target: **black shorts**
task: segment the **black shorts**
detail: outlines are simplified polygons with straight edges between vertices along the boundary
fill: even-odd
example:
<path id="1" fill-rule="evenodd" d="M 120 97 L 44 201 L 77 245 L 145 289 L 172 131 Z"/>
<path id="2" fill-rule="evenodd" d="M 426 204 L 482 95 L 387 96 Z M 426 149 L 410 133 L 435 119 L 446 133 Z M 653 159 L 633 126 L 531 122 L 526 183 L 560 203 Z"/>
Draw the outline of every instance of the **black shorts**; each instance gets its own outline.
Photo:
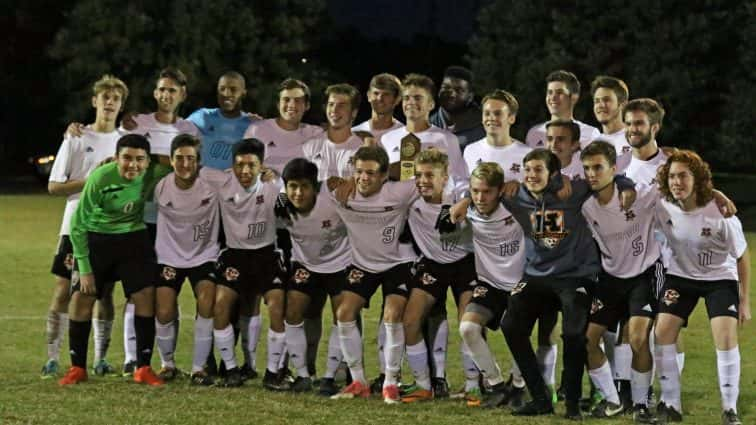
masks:
<path id="1" fill-rule="evenodd" d="M 408 262 L 399 264 L 383 272 L 377 273 L 371 273 L 360 269 L 355 266 L 349 266 L 346 270 L 345 285 L 343 289 L 357 294 L 364 298 L 366 303 L 365 307 L 369 308 L 369 300 L 381 285 L 384 298 L 390 295 L 399 295 L 406 298 L 409 294 L 409 290 L 412 280 L 412 275 L 411 270 L 413 263 Z"/>
<path id="2" fill-rule="evenodd" d="M 625 322 L 631 317 L 636 316 L 654 318 L 656 314 L 655 294 L 656 290 L 655 277 L 656 266 L 653 266 L 639 275 L 629 278 L 620 278 L 604 273 L 600 275 L 595 290 L 589 319 L 590 323 L 595 323 L 610 329 L 615 329 L 620 322 Z"/>
<path id="3" fill-rule="evenodd" d="M 194 289 L 198 283 L 204 280 L 214 283 L 218 281 L 215 262 L 207 262 L 198 266 L 187 268 L 176 268 L 168 265 L 160 264 L 157 265 L 157 270 L 156 287 L 169 287 L 175 290 L 177 295 L 179 294 L 182 286 L 185 279 L 189 279 L 192 288 Z"/>
<path id="4" fill-rule="evenodd" d="M 73 249 L 69 235 L 61 235 L 58 244 L 57 250 L 52 262 L 51 273 L 65 279 L 70 280 L 74 264 Z"/>
<path id="5" fill-rule="evenodd" d="M 292 262 L 292 275 L 286 285 L 286 291 L 298 291 L 307 295 L 311 298 L 322 297 L 323 293 L 331 297 L 339 295 L 344 288 L 346 277 L 346 271 L 342 271 L 333 273 L 322 273 L 311 271 L 301 263 Z"/>
<path id="6" fill-rule="evenodd" d="M 666 313 L 675 315 L 686 321 L 694 309 L 699 298 L 704 298 L 709 319 L 725 315 L 738 319 L 739 297 L 738 281 L 733 280 L 699 281 L 667 274 L 663 291 L 658 308 L 659 313 Z"/>
<path id="7" fill-rule="evenodd" d="M 480 313 L 479 307 L 483 307 L 493 315 L 486 324 L 489 329 L 496 330 L 499 326 L 500 321 L 507 308 L 510 295 L 509 291 L 504 290 L 497 288 L 482 280 L 477 280 L 477 283 L 472 292 L 472 297 L 470 302 L 466 308 L 465 312 L 475 312 Z"/>
<path id="8" fill-rule="evenodd" d="M 427 258 L 423 258 L 417 263 L 416 268 L 415 276 L 412 282 L 412 288 L 417 288 L 426 292 L 433 296 L 437 302 L 445 302 L 447 289 L 451 286 L 455 301 L 459 299 L 463 292 L 468 291 L 472 291 L 476 284 L 477 274 L 476 276 L 474 255 L 470 254 L 462 259 L 453 263 L 446 264 L 438 263 Z"/>
<path id="9" fill-rule="evenodd" d="M 218 262 L 218 279 L 217 284 L 228 287 L 239 293 L 262 295 L 272 289 L 284 289 L 281 281 L 275 278 L 275 260 L 273 244 L 259 249 L 250 250 L 229 248 L 222 252 Z"/>
<path id="10" fill-rule="evenodd" d="M 118 234 L 109 234 L 89 232 L 88 237 L 89 258 L 94 276 L 98 299 L 102 297 L 105 286 L 112 282 L 121 281 L 124 293 L 126 297 L 147 287 L 153 286 L 156 274 L 156 264 L 154 260 L 154 252 L 146 230 Z M 72 291 L 79 291 L 78 265 L 75 263 L 72 278 Z"/>

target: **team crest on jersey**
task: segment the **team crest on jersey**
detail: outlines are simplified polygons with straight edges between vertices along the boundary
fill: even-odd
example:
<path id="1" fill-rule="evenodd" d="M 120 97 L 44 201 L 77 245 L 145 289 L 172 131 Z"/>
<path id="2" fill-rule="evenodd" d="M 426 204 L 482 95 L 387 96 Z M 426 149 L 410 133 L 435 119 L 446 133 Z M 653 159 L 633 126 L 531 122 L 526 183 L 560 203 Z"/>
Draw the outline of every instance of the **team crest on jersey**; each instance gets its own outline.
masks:
<path id="1" fill-rule="evenodd" d="M 673 226 L 673 223 L 671 219 L 668 219 L 666 223 L 669 226 Z"/>
<path id="2" fill-rule="evenodd" d="M 702 228 L 701 232 L 701 236 L 706 237 L 710 237 L 711 235 L 711 228 L 705 227 L 706 228 Z"/>
<path id="3" fill-rule="evenodd" d="M 256 198 L 256 205 L 259 205 L 264 203 L 264 195 L 258 195 Z"/>
<path id="4" fill-rule="evenodd" d="M 595 220 L 593 220 L 593 225 L 596 227 L 600 227 L 598 222 Z"/>
<path id="5" fill-rule="evenodd" d="M 313 158 L 314 159 L 322 159 L 322 155 L 321 153 L 317 153 Z"/>
<path id="6" fill-rule="evenodd" d="M 508 226 L 514 224 L 514 218 L 511 214 L 510 216 L 504 218 L 504 224 Z"/>
<path id="7" fill-rule="evenodd" d="M 356 269 L 352 269 L 347 277 L 348 282 L 351 284 L 356 284 L 360 283 L 362 278 L 364 277 L 364 273 L 360 270 Z"/>
<path id="8" fill-rule="evenodd" d="M 663 297 L 662 301 L 663 301 L 665 305 L 669 306 L 678 303 L 680 295 L 678 291 L 674 289 L 667 289 L 664 294 Z"/>
<path id="9" fill-rule="evenodd" d="M 205 206 L 209 204 L 211 200 L 211 198 L 204 198 L 206 199 L 202 199 L 200 204 L 201 206 Z"/>
<path id="10" fill-rule="evenodd" d="M 171 281 L 175 279 L 176 277 L 176 270 L 172 267 L 168 266 L 164 266 L 161 273 L 161 277 L 166 281 Z"/>
<path id="11" fill-rule="evenodd" d="M 354 166 L 354 156 L 350 156 L 348 159 L 347 164 L 351 166 Z"/>
<path id="12" fill-rule="evenodd" d="M 231 267 L 227 267 L 224 272 L 224 276 L 227 282 L 234 282 L 238 280 L 240 274 L 238 270 L 235 268 Z"/>
<path id="13" fill-rule="evenodd" d="M 274 141 L 270 141 L 269 143 L 268 141 L 267 147 L 276 147 L 276 145 Z"/>
<path id="14" fill-rule="evenodd" d="M 481 298 L 485 297 L 489 289 L 483 286 L 476 286 L 473 291 L 473 298 Z"/>
<path id="15" fill-rule="evenodd" d="M 513 288 L 510 293 L 510 295 L 515 295 L 522 292 L 523 291 L 527 284 L 527 282 L 518 282 Z"/>
<path id="16" fill-rule="evenodd" d="M 437 279 L 428 273 L 426 272 L 425 274 L 424 272 L 420 280 L 423 285 L 431 285 L 437 281 Z"/>
<path id="17" fill-rule="evenodd" d="M 321 228 L 324 229 L 329 229 L 332 227 L 331 220 L 324 220 L 323 219 Z"/>
<path id="18" fill-rule="evenodd" d="M 94 152 L 94 148 L 90 146 L 88 146 L 85 151 L 88 153 L 90 153 Z"/>
<path id="19" fill-rule="evenodd" d="M 294 276 L 294 280 L 296 284 L 300 284 L 307 283 L 309 279 L 310 275 L 309 271 L 306 271 L 308 270 L 301 268 L 299 268 L 295 271 Z"/>
<path id="20" fill-rule="evenodd" d="M 539 140 L 536 144 L 538 146 L 542 146 L 544 145 L 543 140 Z"/>
<path id="21" fill-rule="evenodd" d="M 395 146 L 392 151 L 393 152 L 399 152 L 400 150 L 399 146 Z"/>
<path id="22" fill-rule="evenodd" d="M 421 211 L 419 207 L 415 207 L 415 211 L 419 216 L 421 213 Z"/>
<path id="23" fill-rule="evenodd" d="M 625 212 L 626 221 L 631 221 L 635 219 L 636 217 L 635 212 L 634 214 L 633 210 L 629 210 Z"/>
<path id="24" fill-rule="evenodd" d="M 64 265 L 66 269 L 70 271 L 73 270 L 74 263 L 74 259 L 73 254 L 69 253 L 67 253 L 63 261 L 63 265 Z"/>
<path id="25" fill-rule="evenodd" d="M 388 212 L 393 211 L 394 208 L 391 206 L 386 206 L 385 208 L 384 206 L 384 211 Z"/>
<path id="26" fill-rule="evenodd" d="M 519 173 L 521 170 L 521 165 L 519 164 L 512 164 L 512 166 L 509 171 L 515 173 Z"/>
<path id="27" fill-rule="evenodd" d="M 594 298 L 592 304 L 590 314 L 593 315 L 600 311 L 600 310 L 604 308 L 604 304 L 598 299 Z"/>
<path id="28" fill-rule="evenodd" d="M 629 146 L 623 146 L 622 148 L 622 152 L 623 154 L 627 153 L 631 151 L 631 147 Z"/>

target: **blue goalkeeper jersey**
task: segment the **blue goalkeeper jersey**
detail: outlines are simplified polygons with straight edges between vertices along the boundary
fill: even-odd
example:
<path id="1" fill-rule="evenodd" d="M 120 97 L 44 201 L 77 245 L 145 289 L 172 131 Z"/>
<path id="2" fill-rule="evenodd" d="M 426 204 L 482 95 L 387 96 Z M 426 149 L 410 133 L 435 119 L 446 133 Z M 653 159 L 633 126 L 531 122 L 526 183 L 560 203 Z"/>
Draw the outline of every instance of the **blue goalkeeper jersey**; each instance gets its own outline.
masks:
<path id="1" fill-rule="evenodd" d="M 223 116 L 219 108 L 200 108 L 187 118 L 199 129 L 202 142 L 201 153 L 201 164 L 213 168 L 223 170 L 231 167 L 233 161 L 232 154 L 232 146 L 242 139 L 247 128 L 254 120 L 243 111 L 239 117 L 229 118 Z"/>

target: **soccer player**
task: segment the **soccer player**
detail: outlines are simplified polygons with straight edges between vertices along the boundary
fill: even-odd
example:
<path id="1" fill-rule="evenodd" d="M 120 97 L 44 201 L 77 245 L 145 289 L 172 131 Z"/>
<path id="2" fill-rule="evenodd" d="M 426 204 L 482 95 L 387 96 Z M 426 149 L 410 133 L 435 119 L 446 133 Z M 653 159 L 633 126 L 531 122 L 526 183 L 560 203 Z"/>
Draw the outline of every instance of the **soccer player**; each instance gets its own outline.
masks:
<path id="1" fill-rule="evenodd" d="M 42 370 L 42 377 L 52 377 L 58 374 L 60 346 L 67 328 L 70 293 L 71 274 L 73 267 L 73 250 L 70 238 L 70 220 L 74 213 L 78 204 L 81 191 L 89 174 L 104 160 L 112 156 L 120 135 L 116 129 L 116 119 L 128 95 L 128 88 L 121 80 L 109 75 L 105 75 L 93 84 L 92 106 L 96 109 L 95 123 L 80 129 L 81 136 L 66 135 L 59 149 L 49 177 L 48 190 L 52 195 L 66 195 L 67 199 L 60 230 L 58 249 L 53 261 L 52 272 L 56 277 L 55 289 L 47 318 L 47 342 L 48 360 Z M 101 375 L 112 372 L 112 368 L 105 359 L 112 329 L 113 311 L 112 295 L 106 295 L 96 305 L 94 323 L 95 359 L 94 374 Z"/>
<path id="2" fill-rule="evenodd" d="M 239 140 L 243 138 L 245 131 L 253 121 L 249 114 L 242 111 L 242 103 L 247 94 L 245 78 L 239 73 L 235 71 L 228 71 L 219 78 L 217 86 L 217 94 L 218 108 L 201 108 L 191 114 L 187 120 L 194 124 L 199 131 L 202 142 L 201 156 L 202 160 L 202 165 L 221 170 L 230 168 L 233 160 L 231 156 L 232 146 Z"/>
<path id="3" fill-rule="evenodd" d="M 523 230 L 513 216 L 498 200 L 504 187 L 505 176 L 500 166 L 493 162 L 483 162 L 473 170 L 470 180 L 472 205 L 467 212 L 467 219 L 472 228 L 475 253 L 476 286 L 460 320 L 459 330 L 463 340 L 463 348 L 468 351 L 476 366 L 492 388 L 483 406 L 492 407 L 510 404 L 515 408 L 522 403 L 525 383 L 515 370 L 512 389 L 508 389 L 494 356 L 483 335 L 484 326 L 496 330 L 506 308 L 510 291 L 521 278 L 525 264 L 525 242 Z M 467 406 L 481 405 L 481 391 L 477 386 L 477 370 L 475 370 L 475 380 L 471 381 L 473 373 L 469 375 L 466 385 Z"/>
<path id="4" fill-rule="evenodd" d="M 510 136 L 510 128 L 515 122 L 517 113 L 519 109 L 519 103 L 513 95 L 505 90 L 497 89 L 487 95 L 483 98 L 482 123 L 486 134 L 484 138 L 468 145 L 463 154 L 468 170 L 474 170 L 481 162 L 494 162 L 500 165 L 505 172 L 505 177 L 511 180 L 523 181 L 524 175 L 522 171 L 522 159 L 532 149 Z"/>
<path id="5" fill-rule="evenodd" d="M 398 375 L 405 343 L 402 321 L 411 282 L 411 267 L 416 257 L 411 244 L 401 242 L 399 237 L 403 232 L 409 208 L 417 197 L 414 181 L 387 182 L 389 161 L 387 153 L 381 147 L 362 147 L 354 154 L 355 170 L 353 180 L 356 190 L 354 199 L 347 200 L 347 206 L 340 206 L 338 211 L 346 225 L 352 252 L 352 264 L 348 267 L 343 299 L 337 311 L 337 321 L 342 351 L 354 381 L 333 398 L 369 397 L 370 391 L 365 376 L 362 361 L 362 339 L 356 321 L 361 309 L 369 305 L 370 298 L 381 285 L 384 299 L 383 323 L 386 330 L 386 374 L 382 391 L 385 403 L 399 403 Z"/>
<path id="6" fill-rule="evenodd" d="M 561 173 L 571 179 L 584 178 L 583 169 L 582 165 L 579 159 L 580 141 L 580 127 L 574 121 L 558 120 L 552 120 L 546 124 L 546 134 L 547 146 L 550 151 L 555 154 L 560 161 Z"/>
<path id="7" fill-rule="evenodd" d="M 401 83 L 398 77 L 392 74 L 386 73 L 382 73 L 372 76 L 367 93 L 367 100 L 371 107 L 371 118 L 352 128 L 352 132 L 364 131 L 370 133 L 376 143 L 379 143 L 384 133 L 400 128 L 404 125 L 393 117 L 394 111 L 401 100 Z"/>
<path id="8" fill-rule="evenodd" d="M 280 281 L 274 279 L 276 258 L 274 247 L 276 236 L 276 224 L 274 208 L 281 185 L 278 181 L 270 179 L 272 172 L 261 179 L 265 146 L 258 139 L 244 139 L 233 146 L 234 167 L 226 172 L 230 178 L 219 188 L 221 216 L 228 249 L 223 251 L 218 262 L 220 278 L 217 283 L 214 310 L 214 342 L 228 371 L 237 367 L 234 351 L 235 336 L 230 321 L 233 308 L 238 301 L 240 312 L 251 311 L 258 296 L 263 295 L 270 315 L 270 327 L 268 333 L 267 366 L 263 384 L 268 389 L 281 390 L 288 389 L 288 383 L 277 378 L 278 364 L 283 353 L 285 340 L 284 327 L 284 288 Z"/>
<path id="9" fill-rule="evenodd" d="M 96 298 L 102 297 L 105 283 L 121 280 L 125 295 L 135 304 L 135 325 L 138 359 L 133 381 L 153 385 L 162 385 L 164 381 L 155 375 L 150 366 L 150 362 L 155 338 L 154 297 L 155 258 L 143 220 L 144 190 L 145 186 L 167 174 L 167 168 L 156 164 L 150 165 L 149 153 L 151 148 L 145 136 L 131 134 L 121 137 L 116 144 L 116 161 L 99 167 L 90 174 L 84 186 L 79 204 L 71 221 L 71 239 L 75 261 L 72 279 L 73 291 L 70 315 L 69 337 L 72 366 L 59 383 L 64 386 L 87 380 L 86 364 L 88 340 L 91 324 L 92 307 Z"/>
<path id="10" fill-rule="evenodd" d="M 448 155 L 438 150 L 422 150 L 415 160 L 415 184 L 420 197 L 411 205 L 408 224 L 422 256 L 415 267 L 416 271 L 403 319 L 404 331 L 409 365 L 415 377 L 415 385 L 406 390 L 401 400 L 406 403 L 432 399 L 434 395 L 431 385 L 431 377 L 428 362 L 428 350 L 423 335 L 423 325 L 435 304 L 446 300 L 447 289 L 451 287 L 460 317 L 472 295 L 472 286 L 475 280 L 475 272 L 470 225 L 456 226 L 439 234 L 440 221 L 438 217 L 447 215 L 449 207 L 461 199 L 467 186 L 467 182 L 453 182 L 448 175 Z M 473 382 L 477 388 L 478 372 L 469 355 L 469 349 L 463 346 L 462 354 L 467 380 Z M 437 370 L 436 379 L 444 378 L 443 371 Z"/>
<path id="11" fill-rule="evenodd" d="M 326 187 L 318 179 L 319 170 L 315 164 L 302 158 L 297 158 L 290 161 L 284 169 L 282 177 L 285 185 L 286 196 L 283 205 L 278 206 L 277 215 L 285 220 L 292 242 L 292 276 L 287 282 L 285 331 L 287 348 L 293 365 L 296 369 L 297 377 L 291 387 L 294 392 L 309 391 L 313 386 L 307 363 L 307 343 L 304 326 L 304 317 L 313 299 L 321 297 L 324 291 L 330 298 L 334 317 L 342 298 L 341 292 L 346 280 L 345 268 L 351 263 L 351 253 L 346 228 L 337 211 L 337 207 L 331 200 Z M 320 385 L 320 395 L 335 395 L 338 391 L 333 379 L 342 357 L 338 339 L 338 332 L 334 324 L 328 346 L 328 367 Z"/>
<path id="12" fill-rule="evenodd" d="M 613 77 L 600 75 L 591 82 L 591 93 L 593 100 L 593 109 L 595 118 L 602 126 L 601 139 L 610 142 L 616 148 L 618 170 L 623 170 L 630 158 L 631 147 L 627 141 L 625 128 L 622 115 L 622 111 L 629 98 L 629 89 L 623 80 Z"/>
<path id="13" fill-rule="evenodd" d="M 213 308 L 216 282 L 215 265 L 220 249 L 218 235 L 220 223 L 217 185 L 207 181 L 215 175 L 216 181 L 224 176 L 223 172 L 207 167 L 199 169 L 200 153 L 200 139 L 188 134 L 182 134 L 173 139 L 170 150 L 171 164 L 175 171 L 160 181 L 155 188 L 154 199 L 158 209 L 157 234 L 155 248 L 157 254 L 158 270 L 156 289 L 156 335 L 162 366 L 158 374 L 165 381 L 173 380 L 178 374 L 174 359 L 176 343 L 175 321 L 178 317 L 177 298 L 185 279 L 189 279 L 196 299 L 197 313 L 194 325 L 194 351 L 191 373 L 191 383 L 201 385 L 213 384 L 212 379 L 204 372 L 204 364 L 212 348 L 213 334 Z M 230 370 L 227 375 L 240 380 L 237 368 L 234 375 Z"/>
<path id="14" fill-rule="evenodd" d="M 430 117 L 430 122 L 437 127 L 453 132 L 458 139 L 462 152 L 469 144 L 484 138 L 485 132 L 480 121 L 481 108 L 475 101 L 475 95 L 473 89 L 473 72 L 463 66 L 450 66 L 445 69 L 442 82 L 438 93 L 439 107 Z"/>
<path id="15" fill-rule="evenodd" d="M 599 129 L 574 119 L 574 108 L 580 96 L 580 83 L 575 74 L 564 70 L 557 70 L 549 74 L 546 78 L 546 105 L 550 114 L 550 120 L 562 120 L 573 121 L 580 126 L 580 146 L 584 147 L 600 135 Z M 546 122 L 531 127 L 526 136 L 526 144 L 533 148 L 546 147 Z"/>
<path id="16" fill-rule="evenodd" d="M 422 149 L 433 147 L 446 152 L 449 158 L 449 175 L 459 181 L 465 181 L 469 176 L 462 156 L 458 139 L 453 133 L 430 124 L 429 115 L 435 104 L 433 96 L 435 90 L 433 81 L 427 76 L 416 74 L 408 74 L 402 84 L 402 108 L 407 121 L 405 126 L 384 134 L 381 140 L 381 145 L 388 154 L 390 163 L 400 162 L 400 153 L 401 141 L 405 136 L 412 134 L 420 139 Z"/>

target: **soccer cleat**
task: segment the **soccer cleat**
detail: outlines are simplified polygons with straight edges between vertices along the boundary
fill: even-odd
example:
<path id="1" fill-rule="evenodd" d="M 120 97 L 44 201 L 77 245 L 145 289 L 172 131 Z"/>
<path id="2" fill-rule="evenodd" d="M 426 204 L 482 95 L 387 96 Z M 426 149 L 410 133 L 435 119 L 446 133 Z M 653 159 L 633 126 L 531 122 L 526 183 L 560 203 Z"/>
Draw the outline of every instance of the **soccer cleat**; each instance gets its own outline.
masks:
<path id="1" fill-rule="evenodd" d="M 617 380 L 618 393 L 623 409 L 623 413 L 633 412 L 633 405 L 630 381 L 624 380 Z"/>
<path id="2" fill-rule="evenodd" d="M 292 384 L 295 380 L 295 378 L 291 371 L 288 367 L 284 367 L 284 368 L 279 369 L 278 374 L 279 379 L 283 382 L 287 382 L 288 384 Z"/>
<path id="3" fill-rule="evenodd" d="M 535 399 L 526 403 L 518 409 L 513 409 L 512 414 L 516 416 L 532 416 L 549 414 L 553 414 L 554 410 L 553 405 L 549 399 L 539 400 Z"/>
<path id="4" fill-rule="evenodd" d="M 156 375 L 150 366 L 142 366 L 137 369 L 134 373 L 133 379 L 137 383 L 143 383 L 152 386 L 159 386 L 164 385 L 164 381 Z"/>
<path id="5" fill-rule="evenodd" d="M 136 365 L 137 365 L 136 361 L 129 361 L 131 362 L 124 363 L 122 371 L 122 376 L 126 377 L 127 376 L 133 376 L 134 372 L 136 369 Z"/>
<path id="6" fill-rule="evenodd" d="M 382 390 L 382 394 L 384 403 L 389 404 L 396 404 L 401 401 L 399 393 L 399 389 L 397 385 L 386 385 Z"/>
<path id="7" fill-rule="evenodd" d="M 227 388 L 240 387 L 243 385 L 243 381 L 240 369 L 237 367 L 227 370 L 225 376 L 218 386 Z"/>
<path id="8" fill-rule="evenodd" d="M 565 405 L 566 409 L 565 414 L 565 418 L 569 420 L 578 421 L 583 421 L 583 415 L 580 406 L 580 402 L 572 402 L 566 401 Z"/>
<path id="9" fill-rule="evenodd" d="M 566 390 L 563 385 L 560 385 L 556 391 L 555 392 L 556 397 L 557 401 L 564 401 L 566 398 Z M 553 392 L 553 386 L 549 386 L 552 390 Z M 557 403 L 553 401 L 551 401 L 555 404 Z"/>
<path id="10" fill-rule="evenodd" d="M 666 405 L 664 402 L 660 402 L 657 406 L 657 415 L 658 423 L 665 424 L 675 422 L 682 422 L 682 414 L 673 407 Z"/>
<path id="11" fill-rule="evenodd" d="M 624 407 L 620 404 L 614 403 L 604 399 L 597 404 L 591 411 L 591 415 L 595 418 L 606 418 L 615 416 L 620 414 L 624 411 Z"/>
<path id="12" fill-rule="evenodd" d="M 247 363 L 246 363 L 240 368 L 240 372 L 242 380 L 246 381 L 247 380 L 255 379 L 259 376 L 256 370 L 255 370 Z"/>
<path id="13" fill-rule="evenodd" d="M 633 419 L 635 423 L 648 424 L 654 424 L 658 421 L 654 415 L 648 407 L 648 406 L 641 404 L 635 404 L 633 407 Z"/>
<path id="14" fill-rule="evenodd" d="M 723 411 L 722 416 L 722 422 L 721 420 L 722 425 L 742 425 L 741 421 L 734 409 L 731 409 Z"/>
<path id="15" fill-rule="evenodd" d="M 373 380 L 370 384 L 370 390 L 372 394 L 382 394 L 383 384 L 385 380 L 385 374 L 381 373 L 380 375 Z"/>
<path id="16" fill-rule="evenodd" d="M 59 381 L 59 385 L 63 386 L 68 385 L 76 384 L 82 382 L 87 381 L 88 378 L 87 373 L 85 368 L 80 367 L 76 366 L 72 366 L 68 371 Z"/>
<path id="17" fill-rule="evenodd" d="M 407 388 L 401 398 L 401 402 L 406 403 L 411 403 L 423 401 L 429 401 L 434 399 L 434 393 L 430 390 L 422 388 L 416 385 L 411 385 L 413 386 Z"/>
<path id="18" fill-rule="evenodd" d="M 210 374 L 205 371 L 198 371 L 191 374 L 190 379 L 190 384 L 193 386 L 211 386 L 215 384 L 215 379 Z"/>
<path id="19" fill-rule="evenodd" d="M 318 394 L 321 396 L 330 397 L 338 393 L 339 389 L 336 384 L 334 378 L 323 378 L 320 380 Z"/>
<path id="20" fill-rule="evenodd" d="M 216 376 L 218 373 L 218 366 L 215 358 L 213 354 L 211 353 L 206 360 L 205 369 L 206 374 L 212 377 L 212 376 Z"/>
<path id="21" fill-rule="evenodd" d="M 604 399 L 602 394 L 592 385 L 589 397 L 582 398 L 579 402 L 579 406 L 581 410 L 586 412 L 590 412 L 601 403 Z"/>
<path id="22" fill-rule="evenodd" d="M 521 407 L 525 404 L 525 394 L 526 392 L 524 387 L 519 388 L 514 386 L 510 389 L 509 402 L 509 407 L 512 409 L 517 409 Z"/>
<path id="23" fill-rule="evenodd" d="M 330 397 L 332 399 L 345 399 L 362 398 L 367 399 L 370 395 L 370 387 L 363 383 L 359 381 L 354 381 L 340 392 Z"/>
<path id="24" fill-rule="evenodd" d="M 101 359 L 94 365 L 93 369 L 93 373 L 97 376 L 102 377 L 108 375 L 115 375 L 116 373 L 115 369 L 108 363 L 106 359 Z"/>
<path id="25" fill-rule="evenodd" d="M 467 407 L 480 407 L 482 403 L 483 397 L 482 393 L 479 387 L 476 387 L 464 393 L 464 397 Z"/>
<path id="26" fill-rule="evenodd" d="M 159 370 L 157 375 L 166 382 L 174 380 L 179 374 L 179 372 L 177 368 L 173 367 L 166 367 L 164 366 Z"/>
<path id="27" fill-rule="evenodd" d="M 289 381 L 284 378 L 282 374 L 270 371 L 266 369 L 265 374 L 263 378 L 263 388 L 273 391 L 286 391 L 290 390 L 291 384 Z"/>
<path id="28" fill-rule="evenodd" d="M 41 370 L 41 379 L 49 379 L 53 378 L 58 375 L 59 371 L 59 364 L 57 360 L 53 359 L 49 359 L 45 364 Z"/>
<path id="29" fill-rule="evenodd" d="M 510 397 L 510 391 L 505 382 L 502 382 L 491 387 L 490 392 L 486 394 L 485 400 L 482 404 L 482 408 L 493 408 L 504 407 L 508 404 Z"/>
<path id="30" fill-rule="evenodd" d="M 431 379 L 431 386 L 434 398 L 440 399 L 449 398 L 449 386 L 446 378 L 441 377 L 441 378 L 435 377 Z"/>
<path id="31" fill-rule="evenodd" d="M 294 392 L 308 392 L 312 391 L 313 387 L 312 381 L 310 377 L 304 377 L 298 376 L 290 386 L 290 390 Z"/>

